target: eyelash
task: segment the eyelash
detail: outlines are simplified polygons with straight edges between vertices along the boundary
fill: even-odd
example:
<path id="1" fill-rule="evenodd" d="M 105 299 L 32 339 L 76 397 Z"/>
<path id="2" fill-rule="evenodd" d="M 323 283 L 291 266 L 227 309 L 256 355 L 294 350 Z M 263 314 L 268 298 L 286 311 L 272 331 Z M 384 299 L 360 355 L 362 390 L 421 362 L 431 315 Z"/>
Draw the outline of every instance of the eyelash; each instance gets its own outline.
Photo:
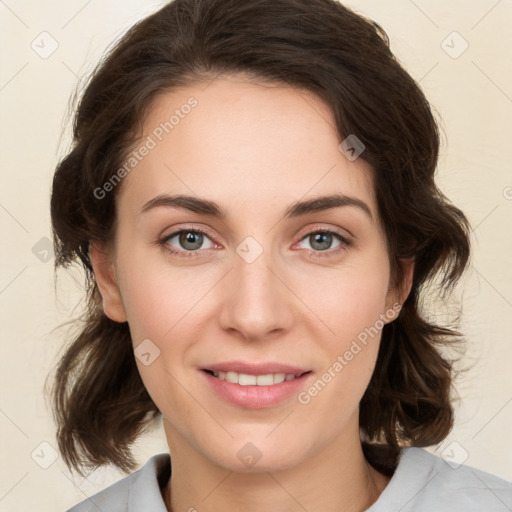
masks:
<path id="1" fill-rule="evenodd" d="M 329 249 L 324 251 L 316 251 L 312 249 L 305 249 L 311 252 L 311 256 L 317 258 L 330 257 L 337 254 L 351 246 L 352 242 L 346 237 L 335 231 L 327 229 L 318 229 L 318 228 L 307 232 L 302 237 L 299 242 L 301 242 L 308 237 L 318 233 L 332 235 L 340 241 L 340 245 L 333 249 Z M 182 228 L 164 236 L 159 242 L 163 249 L 180 257 L 191 258 L 189 257 L 196 258 L 199 251 L 195 251 L 177 250 L 171 247 L 168 243 L 169 240 L 182 233 L 199 233 L 211 239 L 213 238 L 209 233 L 199 228 Z"/>

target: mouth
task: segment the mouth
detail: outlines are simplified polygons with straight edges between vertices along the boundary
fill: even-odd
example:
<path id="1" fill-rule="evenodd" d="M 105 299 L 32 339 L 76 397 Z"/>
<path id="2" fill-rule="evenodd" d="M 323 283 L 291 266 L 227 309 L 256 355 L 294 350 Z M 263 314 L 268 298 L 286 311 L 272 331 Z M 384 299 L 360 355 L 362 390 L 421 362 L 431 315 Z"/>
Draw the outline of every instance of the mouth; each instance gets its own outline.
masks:
<path id="1" fill-rule="evenodd" d="M 203 371 L 216 378 L 217 379 L 226 381 L 233 384 L 237 384 L 241 386 L 273 386 L 288 381 L 292 381 L 301 378 L 302 376 L 312 373 L 309 371 L 293 374 L 295 373 L 270 373 L 255 375 L 256 374 L 240 373 L 233 371 L 216 371 L 205 369 Z"/>
<path id="2" fill-rule="evenodd" d="M 237 407 L 247 409 L 266 409 L 279 406 L 290 402 L 304 388 L 309 385 L 314 377 L 313 371 L 305 371 L 299 368 L 280 364 L 266 365 L 258 365 L 237 364 L 224 364 L 214 369 L 202 369 L 199 373 L 203 375 L 205 384 L 216 397 Z M 234 371 L 233 366 L 238 366 L 239 372 Z"/>

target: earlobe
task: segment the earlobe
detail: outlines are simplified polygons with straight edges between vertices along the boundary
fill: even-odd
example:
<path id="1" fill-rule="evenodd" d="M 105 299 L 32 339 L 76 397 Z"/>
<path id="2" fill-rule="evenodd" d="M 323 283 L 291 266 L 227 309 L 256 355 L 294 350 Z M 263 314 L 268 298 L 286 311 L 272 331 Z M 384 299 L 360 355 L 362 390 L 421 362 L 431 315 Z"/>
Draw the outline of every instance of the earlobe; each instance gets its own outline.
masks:
<path id="1" fill-rule="evenodd" d="M 96 281 L 102 297 L 104 314 L 109 318 L 117 322 L 126 322 L 127 320 L 125 311 L 116 275 L 115 268 L 111 254 L 104 246 L 95 242 L 90 242 L 89 255 Z"/>
<path id="2" fill-rule="evenodd" d="M 387 300 L 387 306 L 388 310 L 393 309 L 397 314 L 409 295 L 412 288 L 414 273 L 414 260 L 409 259 L 407 260 L 400 260 L 402 268 L 402 273 L 403 277 L 401 286 L 399 289 L 395 288 L 389 290 Z M 396 318 L 397 315 L 392 318 Z"/>
<path id="3" fill-rule="evenodd" d="M 414 274 L 414 269 L 415 265 L 413 259 L 409 259 L 407 260 L 401 260 L 402 271 L 404 276 L 402 288 L 401 287 L 399 299 L 401 305 L 403 304 L 409 295 L 412 287 Z"/>

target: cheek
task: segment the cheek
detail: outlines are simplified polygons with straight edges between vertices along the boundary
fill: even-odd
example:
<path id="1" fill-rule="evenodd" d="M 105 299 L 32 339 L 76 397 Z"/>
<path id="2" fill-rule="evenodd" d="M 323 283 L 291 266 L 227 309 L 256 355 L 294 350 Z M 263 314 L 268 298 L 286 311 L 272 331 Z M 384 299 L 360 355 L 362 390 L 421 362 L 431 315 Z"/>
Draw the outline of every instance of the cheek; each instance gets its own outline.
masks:
<path id="1" fill-rule="evenodd" d="M 359 261 L 355 264 L 341 268 L 337 271 L 331 272 L 328 279 L 318 279 L 319 276 L 305 275 L 298 281 L 304 302 L 310 305 L 314 315 L 308 315 L 312 320 L 304 325 L 310 330 L 310 338 L 316 340 L 324 355 L 323 366 L 318 374 L 327 391 L 319 401 L 325 404 L 330 403 L 334 408 L 356 407 L 368 384 L 375 367 L 384 320 L 392 318 L 391 314 L 385 318 L 389 276 L 389 266 L 383 263 L 387 255 L 382 252 L 382 260 L 376 250 L 370 259 Z M 323 384 L 319 383 L 317 388 L 323 390 Z M 310 390 L 314 396 L 316 390 Z"/>
<path id="2" fill-rule="evenodd" d="M 375 325 L 381 314 L 385 312 L 389 280 L 389 270 L 388 266 L 374 261 L 366 263 L 361 261 L 354 265 L 349 265 L 335 269 L 324 276 L 317 272 L 317 275 L 304 273 L 296 279 L 298 294 L 309 307 L 312 313 L 311 317 L 317 319 L 310 324 L 311 329 L 322 329 L 326 332 L 324 338 L 332 349 L 342 349 L 361 333 Z"/>
<path id="3" fill-rule="evenodd" d="M 148 252 L 141 250 L 134 250 L 129 256 L 118 258 L 118 265 L 120 278 L 120 286 L 123 302 L 135 346 L 141 339 L 148 338 L 158 340 L 163 340 L 197 316 L 201 309 L 200 304 L 202 299 L 214 283 L 216 274 L 212 271 L 205 271 L 196 267 L 172 266 L 159 251 Z"/>
<path id="4" fill-rule="evenodd" d="M 121 279 L 120 286 L 133 344 L 135 349 L 142 343 L 146 343 L 144 351 L 151 354 L 151 361 L 148 366 L 140 359 L 136 360 L 141 377 L 148 392 L 161 411 L 169 411 L 187 406 L 188 397 L 179 384 L 184 380 L 183 369 L 187 367 L 187 352 L 198 338 L 196 331 L 204 315 L 208 297 L 207 293 L 215 279 L 210 284 L 210 277 L 203 272 L 182 267 L 172 267 L 162 259 L 148 263 L 151 259 L 147 254 L 138 258 L 135 251 L 127 258 L 118 260 Z"/>

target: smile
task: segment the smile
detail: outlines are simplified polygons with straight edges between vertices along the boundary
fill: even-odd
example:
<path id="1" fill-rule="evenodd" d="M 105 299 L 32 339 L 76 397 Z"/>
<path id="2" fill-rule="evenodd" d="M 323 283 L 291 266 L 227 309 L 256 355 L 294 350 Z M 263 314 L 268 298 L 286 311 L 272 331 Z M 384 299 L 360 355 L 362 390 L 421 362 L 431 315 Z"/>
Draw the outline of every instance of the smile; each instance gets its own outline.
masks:
<path id="1" fill-rule="evenodd" d="M 284 382 L 294 380 L 302 375 L 279 373 L 258 375 L 254 375 L 242 373 L 238 373 L 233 371 L 223 372 L 221 371 L 217 372 L 209 370 L 205 370 L 216 378 L 235 384 L 238 384 L 242 386 L 270 386 Z"/>
<path id="2" fill-rule="evenodd" d="M 224 372 L 220 370 L 216 371 L 204 369 L 198 373 L 204 376 L 205 382 L 211 391 L 220 399 L 238 407 L 253 409 L 263 409 L 277 406 L 282 403 L 290 400 L 303 390 L 311 380 L 315 378 L 312 371 L 297 374 L 279 373 L 250 374 L 231 371 Z"/>

